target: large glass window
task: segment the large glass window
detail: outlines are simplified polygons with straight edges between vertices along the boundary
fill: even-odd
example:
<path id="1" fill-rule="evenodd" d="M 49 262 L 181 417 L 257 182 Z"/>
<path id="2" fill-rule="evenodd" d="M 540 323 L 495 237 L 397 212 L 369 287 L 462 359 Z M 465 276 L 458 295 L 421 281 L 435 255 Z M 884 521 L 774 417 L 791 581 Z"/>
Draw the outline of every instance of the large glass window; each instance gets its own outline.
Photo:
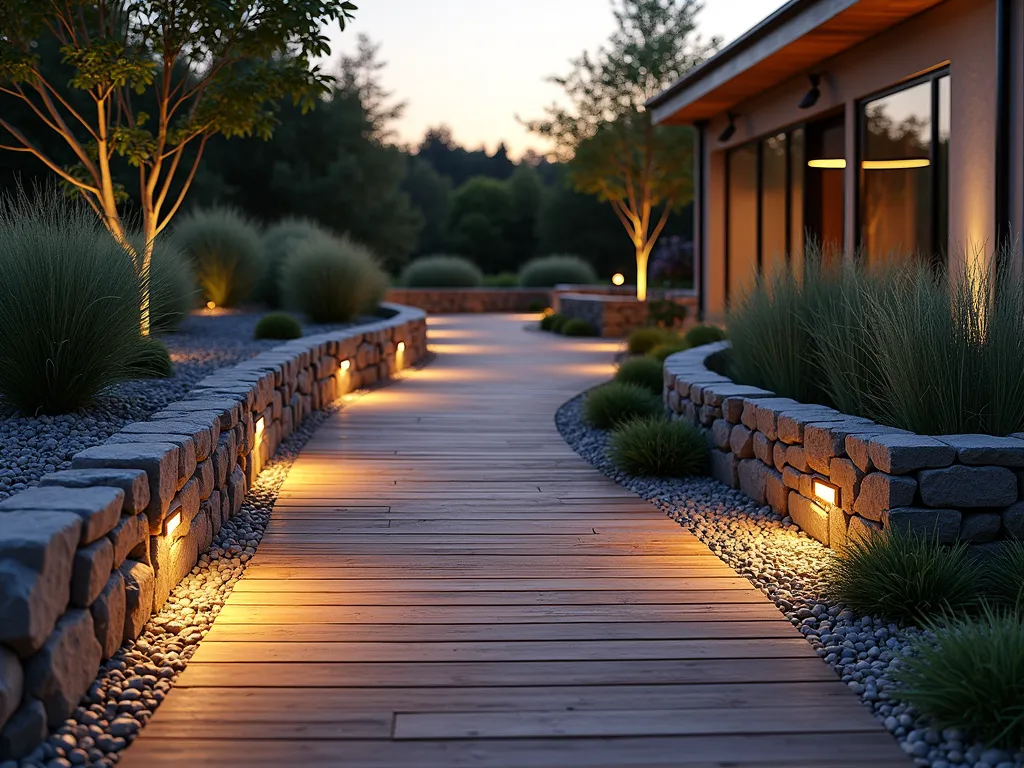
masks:
<path id="1" fill-rule="evenodd" d="M 932 258 L 942 253 L 947 245 L 948 176 L 946 171 L 949 136 L 949 75 L 941 73 L 902 89 L 864 102 L 861 111 L 862 154 L 860 167 L 861 197 L 860 219 L 863 250 L 870 264 L 912 256 Z"/>
<path id="2" fill-rule="evenodd" d="M 804 129 L 796 129 L 789 134 L 790 197 L 789 220 L 791 242 L 790 247 L 790 259 L 792 268 L 798 279 L 802 277 L 804 262 L 803 256 L 805 246 L 804 199 L 806 154 Z"/>
<path id="3" fill-rule="evenodd" d="M 739 296 L 758 275 L 758 150 L 756 144 L 749 144 L 730 151 L 728 157 L 727 289 L 728 296 Z"/>
<path id="4" fill-rule="evenodd" d="M 761 144 L 761 273 L 768 276 L 786 265 L 787 253 L 790 245 L 787 241 L 788 222 L 787 217 L 787 134 L 783 133 L 764 139 Z"/>

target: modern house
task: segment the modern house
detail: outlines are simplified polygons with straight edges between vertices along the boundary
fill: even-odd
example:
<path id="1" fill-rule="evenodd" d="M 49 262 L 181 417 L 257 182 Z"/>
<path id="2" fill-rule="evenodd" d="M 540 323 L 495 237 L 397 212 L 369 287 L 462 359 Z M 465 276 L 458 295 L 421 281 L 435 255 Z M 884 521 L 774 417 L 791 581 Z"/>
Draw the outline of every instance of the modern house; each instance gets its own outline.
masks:
<path id="1" fill-rule="evenodd" d="M 695 182 L 695 247 L 699 262 L 702 309 L 715 319 L 753 277 L 787 265 L 799 273 L 807 240 L 818 242 L 827 254 L 856 254 L 870 263 L 895 256 L 986 264 L 997 243 L 1024 230 L 1024 0 L 792 0 L 648 103 L 657 124 L 694 125 L 698 137 Z"/>

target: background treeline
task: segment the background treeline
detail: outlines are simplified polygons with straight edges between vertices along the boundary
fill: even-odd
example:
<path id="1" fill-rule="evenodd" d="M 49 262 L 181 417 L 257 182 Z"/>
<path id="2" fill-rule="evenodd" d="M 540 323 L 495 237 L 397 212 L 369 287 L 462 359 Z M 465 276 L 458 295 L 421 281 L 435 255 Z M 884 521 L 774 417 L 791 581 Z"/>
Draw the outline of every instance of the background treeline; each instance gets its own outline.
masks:
<path id="1" fill-rule="evenodd" d="M 271 139 L 212 137 L 186 201 L 186 209 L 228 205 L 267 225 L 288 217 L 304 217 L 370 246 L 393 274 L 418 254 L 449 253 L 469 257 L 487 274 L 515 271 L 534 256 L 556 253 L 576 253 L 591 263 L 602 279 L 616 272 L 633 272 L 633 249 L 609 204 L 573 190 L 566 181 L 566 166 L 529 152 L 517 162 L 510 159 L 503 144 L 495 152 L 461 147 L 443 125 L 428 131 L 418 146 L 404 147 L 395 142 L 391 127 L 404 108 L 380 87 L 378 48 L 362 37 L 358 52 L 339 61 L 336 84 L 309 113 L 289 103 L 282 104 L 276 116 L 278 122 Z M 46 182 L 52 175 L 42 164 L 28 154 L 0 152 L 0 189 Z M 53 157 L 71 166 L 75 159 L 57 136 L 41 134 L 36 138 Z M 689 208 L 677 213 L 665 234 L 691 238 Z M 43 52 L 44 65 L 57 73 L 63 65 L 56 50 Z M 133 202 L 129 197 L 124 204 L 130 212 Z M 135 188 L 126 178 L 125 189 Z"/>

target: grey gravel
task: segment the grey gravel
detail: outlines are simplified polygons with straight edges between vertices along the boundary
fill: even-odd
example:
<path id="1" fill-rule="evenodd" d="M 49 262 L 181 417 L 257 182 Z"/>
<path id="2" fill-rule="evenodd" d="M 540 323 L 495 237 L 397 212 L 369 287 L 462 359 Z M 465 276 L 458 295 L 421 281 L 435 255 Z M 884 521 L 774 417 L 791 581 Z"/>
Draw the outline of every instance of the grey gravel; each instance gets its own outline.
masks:
<path id="1" fill-rule="evenodd" d="M 822 563 L 833 556 L 831 551 L 799 530 L 792 520 L 752 501 L 749 497 L 709 478 L 675 480 L 632 477 L 618 470 L 607 456 L 609 432 L 589 428 L 581 419 L 584 394 L 566 403 L 556 414 L 556 425 L 566 442 L 579 454 L 612 479 L 645 498 L 703 541 L 712 551 L 769 597 L 839 676 L 872 710 L 884 727 L 896 737 L 905 753 L 918 765 L 934 768 L 1023 768 L 1024 752 L 1015 754 L 977 744 L 965 744 L 962 735 L 954 729 L 935 730 L 907 704 L 900 701 L 888 677 L 919 631 L 912 627 L 902 628 L 874 617 L 855 615 L 850 609 L 823 598 Z"/>

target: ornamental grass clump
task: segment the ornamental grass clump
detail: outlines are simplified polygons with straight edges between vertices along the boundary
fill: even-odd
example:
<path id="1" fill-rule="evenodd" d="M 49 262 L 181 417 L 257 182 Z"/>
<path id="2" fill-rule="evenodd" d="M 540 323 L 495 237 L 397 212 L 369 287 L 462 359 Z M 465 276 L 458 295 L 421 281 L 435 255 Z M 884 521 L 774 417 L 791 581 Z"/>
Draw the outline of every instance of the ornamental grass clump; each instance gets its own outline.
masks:
<path id="1" fill-rule="evenodd" d="M 610 455 L 614 463 L 622 470 L 632 475 L 644 477 L 683 477 L 702 474 L 707 471 L 708 455 L 707 441 L 701 430 L 691 423 L 683 421 L 669 421 L 662 418 L 649 416 L 629 420 L 616 427 L 611 438 Z"/>
<path id="2" fill-rule="evenodd" d="M 1024 612 L 984 608 L 978 617 L 956 619 L 947 624 L 933 623 L 926 625 L 929 631 L 911 641 L 911 652 L 902 657 L 893 675 L 898 697 L 929 717 L 936 728 L 954 728 L 987 745 L 1013 751 L 1024 748 Z"/>
<path id="3" fill-rule="evenodd" d="M 668 357 L 672 355 L 686 350 L 690 348 L 686 342 L 682 341 L 675 341 L 660 344 L 646 354 L 649 358 L 663 364 Z"/>
<path id="4" fill-rule="evenodd" d="M 572 318 L 565 321 L 561 326 L 560 331 L 564 336 L 571 337 L 594 337 L 599 335 L 593 324 L 586 320 L 578 318 Z"/>
<path id="5" fill-rule="evenodd" d="M 727 337 L 724 330 L 716 326 L 704 324 L 693 325 L 683 336 L 683 340 L 690 348 L 694 348 L 721 341 Z"/>
<path id="6" fill-rule="evenodd" d="M 648 357 L 640 357 L 625 360 L 620 365 L 615 375 L 615 381 L 637 385 L 657 395 L 661 395 L 664 385 L 664 375 L 661 363 Z"/>
<path id="7" fill-rule="evenodd" d="M 283 294 L 286 306 L 304 313 L 315 323 L 339 323 L 352 321 L 362 313 L 374 310 L 382 299 L 389 283 L 386 276 L 370 249 L 346 237 L 318 236 L 300 243 L 284 266 L 282 277 Z"/>
<path id="8" fill-rule="evenodd" d="M 257 290 L 257 297 L 270 307 L 276 309 L 282 305 L 281 278 L 284 264 L 299 244 L 320 236 L 332 236 L 330 232 L 311 219 L 288 217 L 267 228 L 263 235 L 263 243 L 266 260 L 265 270 Z"/>
<path id="9" fill-rule="evenodd" d="M 1007 541 L 1002 544 L 999 551 L 986 563 L 985 574 L 985 595 L 991 603 L 1024 613 L 1024 542 L 1016 541 Z"/>
<path id="10" fill-rule="evenodd" d="M 168 348 L 163 342 L 152 336 L 142 337 L 134 353 L 129 359 L 126 377 L 132 379 L 160 379 L 173 377 L 174 372 L 173 365 Z"/>
<path id="11" fill-rule="evenodd" d="M 659 396 L 637 385 L 613 381 L 600 386 L 590 391 L 586 397 L 584 404 L 584 419 L 590 426 L 600 429 L 610 429 L 630 419 L 642 417 L 664 417 L 664 407 Z"/>
<path id="12" fill-rule="evenodd" d="M 103 388 L 130 377 L 130 364 L 140 346 L 141 292 L 139 280 L 127 251 L 113 239 L 92 211 L 52 190 L 30 199 L 22 192 L 0 199 L 0 330 L 0 407 L 16 409 L 26 414 L 62 414 L 89 404 Z"/>
<path id="13" fill-rule="evenodd" d="M 952 546 L 940 545 L 930 536 L 893 529 L 883 533 L 879 532 L 864 540 L 853 540 L 825 565 L 824 574 L 827 596 L 861 614 L 884 617 L 903 622 L 916 622 L 940 615 L 960 614 L 978 607 L 984 587 L 981 569 L 964 541 Z"/>
<path id="14" fill-rule="evenodd" d="M 579 284 L 584 285 L 597 283 L 598 279 L 594 268 L 580 257 L 571 255 L 552 255 L 534 259 L 524 264 L 519 273 L 519 283 L 522 287 L 533 288 L 550 288 L 560 284 Z"/>
<path id="15" fill-rule="evenodd" d="M 554 328 L 557 323 L 564 322 L 564 318 L 555 313 L 544 315 L 540 321 L 539 326 L 540 330 L 545 331 L 554 331 Z"/>
<path id="16" fill-rule="evenodd" d="M 463 257 L 443 255 L 432 255 L 419 258 L 407 265 L 401 274 L 398 281 L 401 286 L 407 288 L 479 288 L 484 282 L 484 276 L 480 268 L 471 261 Z"/>
<path id="17" fill-rule="evenodd" d="M 197 282 L 202 291 L 204 302 L 211 302 L 218 307 L 236 307 L 253 296 L 256 288 L 263 279 L 266 262 L 263 240 L 256 226 L 246 217 L 234 209 L 218 208 L 194 210 L 180 219 L 174 229 L 174 240 L 184 251 L 191 261 Z"/>
<path id="18" fill-rule="evenodd" d="M 302 337 L 302 327 L 298 320 L 290 314 L 283 312 L 273 312 L 264 316 L 258 321 L 254 330 L 254 339 L 289 340 Z"/>
<path id="19" fill-rule="evenodd" d="M 639 355 L 646 354 L 661 344 L 677 341 L 679 337 L 670 331 L 654 327 L 646 327 L 633 330 L 629 335 L 627 341 L 627 349 L 630 354 Z"/>

